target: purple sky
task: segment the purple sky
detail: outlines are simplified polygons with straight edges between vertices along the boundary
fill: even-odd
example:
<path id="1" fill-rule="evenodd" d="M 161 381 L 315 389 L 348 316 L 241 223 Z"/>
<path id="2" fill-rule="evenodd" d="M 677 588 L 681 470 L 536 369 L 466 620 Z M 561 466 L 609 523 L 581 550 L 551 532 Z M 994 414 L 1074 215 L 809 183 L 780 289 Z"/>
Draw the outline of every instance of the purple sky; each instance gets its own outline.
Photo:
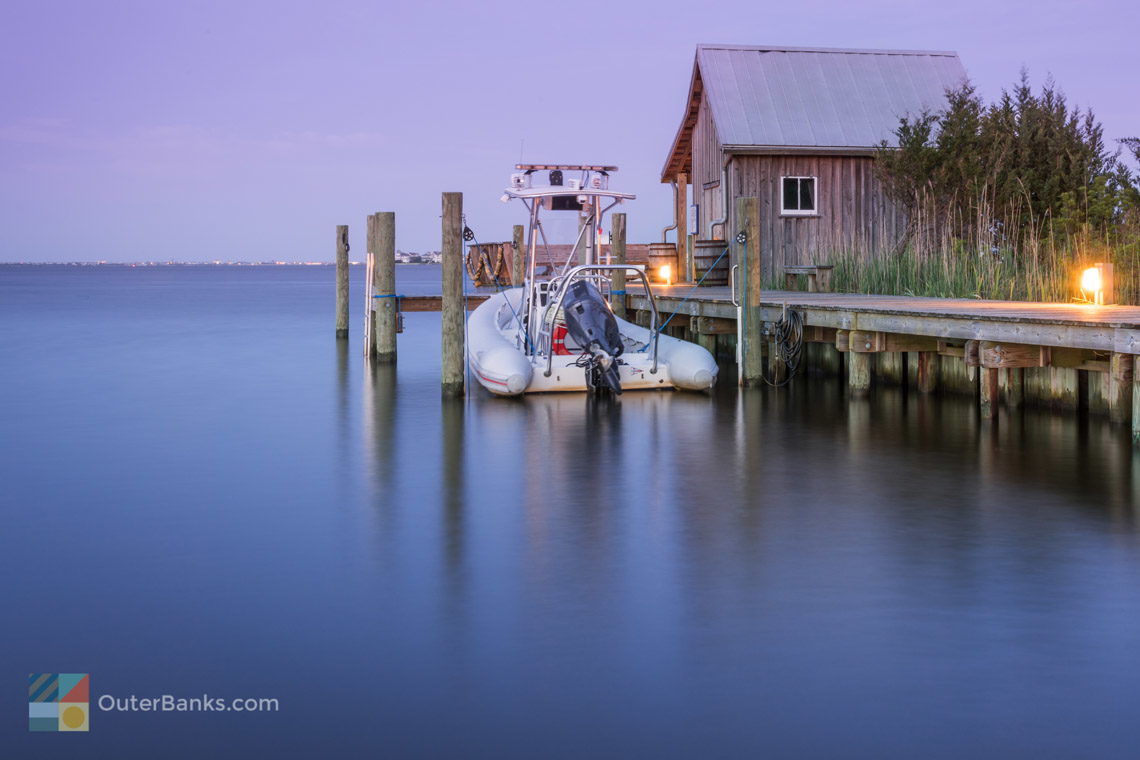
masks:
<path id="1" fill-rule="evenodd" d="M 6 0 L 0 8 L 0 260 L 332 260 L 335 224 L 349 223 L 355 259 L 362 253 L 365 214 L 383 209 L 397 212 L 397 246 L 407 250 L 438 249 L 440 191 L 462 190 L 469 222 L 482 240 L 505 239 L 522 208 L 497 201 L 515 161 L 606 162 L 622 167 L 613 184 L 640 196 L 628 206 L 631 241 L 653 241 L 671 218 L 669 187 L 656 181 L 683 108 L 697 42 L 843 47 L 956 50 L 984 96 L 993 97 L 1026 66 L 1037 85 L 1050 72 L 1073 102 L 1094 107 L 1110 139 L 1140 134 L 1138 7 L 1135 0 L 1098 3 L 966 1 L 921 5 L 911 2 L 769 2 L 726 0 L 706 6 L 669 1 L 485 2 L 66 2 Z"/>

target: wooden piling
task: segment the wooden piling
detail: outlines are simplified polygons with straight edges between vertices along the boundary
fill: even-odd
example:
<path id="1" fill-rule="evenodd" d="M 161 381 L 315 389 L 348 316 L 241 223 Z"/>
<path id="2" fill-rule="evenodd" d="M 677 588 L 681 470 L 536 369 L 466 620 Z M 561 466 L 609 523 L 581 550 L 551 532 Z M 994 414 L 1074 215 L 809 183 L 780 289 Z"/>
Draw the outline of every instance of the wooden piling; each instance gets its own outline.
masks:
<path id="1" fill-rule="evenodd" d="M 876 359 L 877 370 L 879 375 L 886 383 L 892 385 L 905 385 L 906 379 L 904 373 L 904 353 L 895 351 L 887 351 L 879 354 Z"/>
<path id="2" fill-rule="evenodd" d="M 846 354 L 848 374 L 848 388 L 851 396 L 857 398 L 868 396 L 871 387 L 872 353 L 848 351 Z"/>
<path id="3" fill-rule="evenodd" d="M 525 277 L 525 269 L 527 253 L 524 241 L 525 230 L 523 225 L 514 225 L 512 239 L 512 268 L 511 275 L 513 287 L 522 287 Z"/>
<path id="4" fill-rule="evenodd" d="M 1127 422 L 1133 414 L 1133 400 L 1132 387 L 1134 379 L 1133 368 L 1133 355 L 1113 352 L 1110 357 L 1109 371 L 1105 379 L 1107 387 L 1107 397 L 1109 416 L 1113 422 Z"/>
<path id="5" fill-rule="evenodd" d="M 1132 394 L 1132 436 L 1134 443 L 1140 444 L 1140 356 L 1133 356 L 1133 371 Z"/>
<path id="6" fill-rule="evenodd" d="M 367 322 L 365 330 L 365 356 L 370 359 L 374 358 L 376 345 L 376 314 L 374 308 L 376 300 L 373 296 L 377 292 L 377 271 L 376 267 L 377 233 L 377 218 L 375 214 L 371 214 L 366 217 L 366 246 L 368 289 L 366 293 L 366 316 Z"/>
<path id="7" fill-rule="evenodd" d="M 1049 367 L 1050 381 L 1049 389 L 1051 405 L 1055 408 L 1066 409 L 1076 409 L 1079 404 L 1078 377 L 1078 370 L 1064 367 Z"/>
<path id="8" fill-rule="evenodd" d="M 771 382 L 777 384 L 783 383 L 787 378 L 787 365 L 779 358 L 778 345 L 775 341 L 768 341 L 768 376 Z"/>
<path id="9" fill-rule="evenodd" d="M 441 383 L 442 393 L 446 396 L 461 396 L 464 392 L 464 344 L 465 310 L 463 290 L 462 192 L 444 192 L 442 196 L 442 243 L 441 248 L 442 270 L 442 360 Z"/>
<path id="10" fill-rule="evenodd" d="M 336 225 L 336 339 L 347 339 L 349 332 L 349 262 L 348 225 Z"/>
<path id="11" fill-rule="evenodd" d="M 613 265 L 626 264 L 626 213 L 613 213 L 611 220 L 611 255 Z M 625 293 L 627 285 L 625 270 L 614 270 L 611 274 L 611 307 L 614 313 L 618 318 L 625 319 L 627 298 Z"/>
<path id="12" fill-rule="evenodd" d="M 677 189 L 675 200 L 675 209 L 677 252 L 676 280 L 692 281 L 694 277 L 687 248 L 688 236 L 687 224 L 688 220 L 688 202 L 687 198 L 689 177 L 686 173 L 679 173 L 676 177 Z M 759 236 L 759 224 L 755 228 Z"/>
<path id="13" fill-rule="evenodd" d="M 1010 410 L 1019 410 L 1024 406 L 1025 392 L 1025 368 L 1007 368 L 999 371 L 1002 373 L 1001 380 L 1003 401 Z"/>
<path id="14" fill-rule="evenodd" d="M 996 419 L 1000 403 L 998 368 L 982 368 L 980 379 L 981 390 L 980 407 L 982 419 Z"/>
<path id="15" fill-rule="evenodd" d="M 696 337 L 698 345 L 707 350 L 715 359 L 717 355 L 717 334 L 702 333 L 698 333 Z"/>
<path id="16" fill-rule="evenodd" d="M 739 232 L 744 232 L 745 242 L 742 247 L 743 259 L 741 270 L 745 278 L 742 289 L 743 343 L 743 365 L 741 379 L 745 387 L 763 384 L 762 347 L 763 343 L 760 305 L 761 295 L 760 206 L 757 197 L 738 197 L 735 221 Z"/>
<path id="17" fill-rule="evenodd" d="M 374 216 L 374 288 L 373 308 L 375 316 L 374 326 L 375 358 L 378 363 L 392 363 L 396 361 L 397 353 L 396 333 L 397 327 L 397 306 L 395 276 L 395 214 L 391 212 L 377 212 Z"/>
<path id="18" fill-rule="evenodd" d="M 938 384 L 940 355 L 933 351 L 917 352 L 916 386 L 919 393 L 928 394 L 935 392 Z"/>

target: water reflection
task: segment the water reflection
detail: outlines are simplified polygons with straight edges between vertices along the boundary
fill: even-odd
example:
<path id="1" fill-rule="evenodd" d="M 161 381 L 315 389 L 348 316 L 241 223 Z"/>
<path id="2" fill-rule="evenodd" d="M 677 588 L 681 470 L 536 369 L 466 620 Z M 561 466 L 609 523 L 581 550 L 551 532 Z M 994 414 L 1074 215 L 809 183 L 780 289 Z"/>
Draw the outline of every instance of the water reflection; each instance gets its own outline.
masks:
<path id="1" fill-rule="evenodd" d="M 370 471 L 372 490 L 385 509 L 393 508 L 389 502 L 397 487 L 397 427 L 401 411 L 397 405 L 397 366 L 393 363 L 378 363 L 365 360 L 364 365 L 364 385 L 362 427 L 366 458 Z"/>
<path id="2" fill-rule="evenodd" d="M 444 546 L 444 554 L 452 579 L 459 579 L 462 574 L 465 521 L 464 507 L 465 497 L 465 403 L 463 399 L 443 398 L 441 411 L 442 443 L 441 472 L 443 486 L 442 503 Z"/>
<path id="3" fill-rule="evenodd" d="M 526 524 L 526 544 L 537 557 L 551 540 L 572 541 L 601 561 L 628 528 L 629 510 L 643 509 L 653 527 L 672 526 L 689 550 L 710 556 L 730 543 L 754 539 L 770 505 L 797 505 L 807 511 L 829 504 L 837 510 L 874 495 L 880 502 L 876 511 L 903 519 L 916 504 L 952 504 L 958 516 L 1009 497 L 1028 518 L 1035 501 L 1067 501 L 1072 509 L 1099 511 L 1131 530 L 1135 524 L 1139 465 L 1123 431 L 1099 421 L 1024 410 L 983 425 L 970 400 L 908 393 L 902 388 L 879 389 L 868 399 L 846 399 L 835 380 L 812 378 L 782 390 L 721 388 L 711 395 L 674 392 L 630 393 L 618 398 L 570 394 L 535 395 L 513 400 L 491 398 L 479 392 L 465 400 L 442 402 L 417 392 L 416 399 L 437 405 L 439 439 L 431 441 L 430 409 L 399 402 L 394 366 L 369 367 L 364 418 L 373 483 L 378 493 L 408 491 L 398 480 L 411 452 L 396 452 L 401 417 L 413 419 L 418 460 L 437 459 L 445 556 L 454 567 L 462 562 L 464 537 L 468 530 L 464 504 L 486 498 L 517 506 Z M 415 468 L 422 486 L 423 466 Z"/>
<path id="4" fill-rule="evenodd" d="M 1117 606 L 1140 611 L 1113 574 L 1140 572 L 1135 512 L 1138 465 L 1125 432 L 1098 421 L 1027 411 L 982 424 L 970 399 L 934 398 L 891 387 L 850 402 L 835 379 L 809 378 L 782 390 L 721 387 L 714 394 L 629 393 L 615 399 L 567 393 L 502 400 L 477 392 L 465 400 L 440 399 L 436 385 L 399 383 L 391 368 L 372 368 L 365 389 L 367 468 L 377 508 L 376 540 L 385 611 L 416 656 L 431 657 L 435 700 L 452 700 L 470 714 L 522 732 L 540 728 L 485 712 L 495 705 L 544 705 L 528 721 L 575 711 L 587 725 L 631 703 L 667 722 L 702 711 L 709 733 L 743 743 L 757 725 L 789 742 L 789 728 L 820 712 L 848 716 L 832 727 L 858 736 L 862 725 L 918 704 L 913 731 L 946 734 L 945 724 L 975 726 L 999 708 L 969 698 L 979 687 L 1015 706 L 1034 700 L 1025 687 L 1045 671 L 1076 689 L 1084 673 L 1063 664 L 1076 648 L 1086 651 L 1105 628 L 1086 621 L 1114 617 Z"/>

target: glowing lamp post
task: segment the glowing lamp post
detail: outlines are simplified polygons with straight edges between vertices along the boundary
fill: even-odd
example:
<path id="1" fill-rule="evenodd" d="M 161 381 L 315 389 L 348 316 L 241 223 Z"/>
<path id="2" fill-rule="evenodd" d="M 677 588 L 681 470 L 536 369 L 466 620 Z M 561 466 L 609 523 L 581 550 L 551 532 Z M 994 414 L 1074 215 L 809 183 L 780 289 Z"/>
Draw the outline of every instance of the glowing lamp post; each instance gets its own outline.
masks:
<path id="1" fill-rule="evenodd" d="M 1113 265 L 1109 263 L 1097 263 L 1081 272 L 1080 286 L 1083 299 L 1097 305 L 1113 304 Z"/>

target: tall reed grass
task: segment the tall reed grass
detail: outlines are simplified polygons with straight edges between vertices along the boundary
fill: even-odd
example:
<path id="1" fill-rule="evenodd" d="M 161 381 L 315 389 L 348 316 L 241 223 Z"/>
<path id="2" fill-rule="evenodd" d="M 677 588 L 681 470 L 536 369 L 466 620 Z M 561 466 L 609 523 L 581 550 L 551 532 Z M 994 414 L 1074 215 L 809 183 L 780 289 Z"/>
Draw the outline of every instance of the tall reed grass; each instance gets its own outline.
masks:
<path id="1" fill-rule="evenodd" d="M 1115 303 L 1140 304 L 1140 234 L 1129 228 L 1120 228 L 1111 236 L 1096 236 L 1083 227 L 1068 231 L 1050 220 L 1028 218 L 1014 207 L 1000 217 L 1008 221 L 992 221 L 1000 216 L 983 207 L 974 219 L 936 218 L 927 211 L 934 204 L 918 203 L 911 214 L 906 233 L 891 250 L 874 249 L 859 237 L 833 241 L 818 241 L 807 257 L 814 262 L 829 262 L 835 267 L 832 278 L 833 288 L 841 292 L 1052 302 L 1067 302 L 1081 299 L 1080 272 L 1097 262 L 1113 263 Z"/>

